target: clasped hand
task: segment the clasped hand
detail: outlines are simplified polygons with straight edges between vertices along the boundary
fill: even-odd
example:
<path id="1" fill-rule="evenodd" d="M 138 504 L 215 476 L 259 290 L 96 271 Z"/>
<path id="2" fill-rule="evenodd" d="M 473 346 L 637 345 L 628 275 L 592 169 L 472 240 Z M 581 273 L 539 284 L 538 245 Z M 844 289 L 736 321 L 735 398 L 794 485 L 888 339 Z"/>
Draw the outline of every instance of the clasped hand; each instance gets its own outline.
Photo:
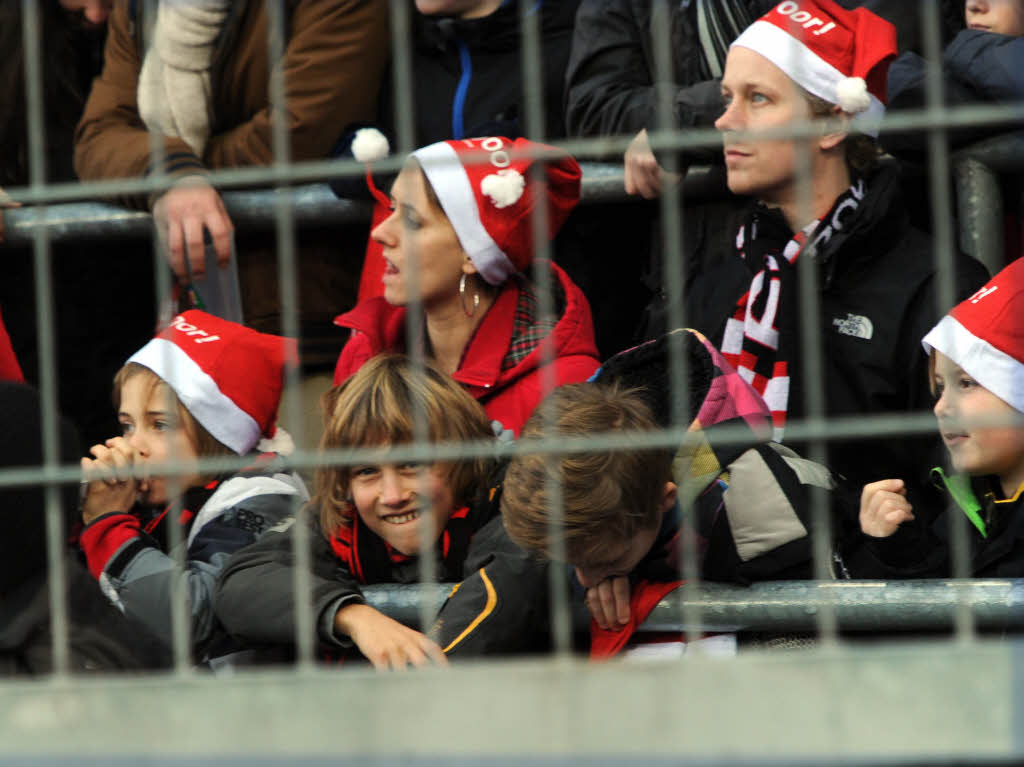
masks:
<path id="1" fill-rule="evenodd" d="M 88 524 L 101 515 L 113 512 L 127 512 L 135 504 L 138 482 L 131 474 L 137 454 L 123 437 L 114 437 L 101 444 L 94 445 L 89 451 L 93 458 L 82 458 L 83 481 L 87 483 L 86 493 L 82 506 L 83 523 Z"/>

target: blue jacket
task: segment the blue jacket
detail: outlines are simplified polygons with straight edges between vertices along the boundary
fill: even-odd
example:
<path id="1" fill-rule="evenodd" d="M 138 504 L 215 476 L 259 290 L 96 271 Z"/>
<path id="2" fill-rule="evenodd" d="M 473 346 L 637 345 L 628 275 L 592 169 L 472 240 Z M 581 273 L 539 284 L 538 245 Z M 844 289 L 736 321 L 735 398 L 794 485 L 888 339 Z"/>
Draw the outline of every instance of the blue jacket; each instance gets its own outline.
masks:
<path id="1" fill-rule="evenodd" d="M 943 58 L 945 70 L 951 78 L 972 89 L 980 98 L 995 101 L 1008 101 L 1024 99 L 1024 38 L 1005 36 L 979 30 L 966 29 L 960 32 L 946 50 Z"/>
<path id="2" fill-rule="evenodd" d="M 944 52 L 943 63 L 945 106 L 955 106 L 988 102 L 1008 102 L 1024 99 L 1024 39 L 977 30 L 965 29 L 960 32 Z M 915 53 L 905 53 L 896 59 L 890 67 L 888 79 L 888 106 L 891 111 L 926 107 L 926 61 Z M 956 128 L 949 131 L 951 146 L 961 147 L 1017 127 L 1012 121 L 990 125 Z M 922 154 L 926 149 L 927 133 L 918 131 L 907 134 L 883 134 L 881 141 L 888 151 L 898 155 Z"/>

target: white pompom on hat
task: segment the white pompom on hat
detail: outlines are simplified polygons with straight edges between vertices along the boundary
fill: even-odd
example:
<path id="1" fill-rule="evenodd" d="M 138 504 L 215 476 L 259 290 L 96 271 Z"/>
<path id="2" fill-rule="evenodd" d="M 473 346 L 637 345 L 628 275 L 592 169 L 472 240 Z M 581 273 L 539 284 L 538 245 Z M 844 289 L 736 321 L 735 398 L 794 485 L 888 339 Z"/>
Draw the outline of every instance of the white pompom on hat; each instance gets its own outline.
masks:
<path id="1" fill-rule="evenodd" d="M 390 152 L 390 146 L 387 137 L 378 129 L 371 127 L 365 127 L 357 130 L 351 144 L 351 150 L 355 160 L 362 163 L 369 163 L 386 158 Z"/>
<path id="2" fill-rule="evenodd" d="M 259 332 L 198 310 L 189 310 L 175 317 L 167 328 L 127 360 L 149 368 L 170 387 L 187 410 L 213 437 L 239 455 L 247 454 L 254 448 L 286 454 L 291 439 L 275 425 L 287 366 L 297 364 L 296 340 Z"/>
<path id="3" fill-rule="evenodd" d="M 355 160 L 362 163 L 366 166 L 365 176 L 368 189 L 377 202 L 385 208 L 390 207 L 390 198 L 378 188 L 373 177 L 372 164 L 387 157 L 390 152 L 390 145 L 386 136 L 379 129 L 372 127 L 365 127 L 357 130 L 353 137 L 350 147 Z"/>
<path id="4" fill-rule="evenodd" d="M 958 305 L 925 336 L 922 342 L 926 352 L 940 351 L 984 387 L 1018 411 L 1024 413 L 1024 257 L 1008 265 L 973 295 Z"/>
<path id="5" fill-rule="evenodd" d="M 849 77 L 840 81 L 836 88 L 837 103 L 847 114 L 856 114 L 867 111 L 871 105 L 871 96 L 867 88 L 866 81 L 860 77 Z"/>
<path id="6" fill-rule="evenodd" d="M 889 65 L 898 52 L 896 27 L 864 7 L 847 10 L 831 0 L 785 0 L 745 30 L 731 45 L 751 49 L 768 59 L 808 92 L 837 106 L 854 117 L 854 126 L 861 132 L 877 137 L 877 128 L 861 125 L 860 115 L 874 121 L 885 114 L 887 76 Z"/>
<path id="7" fill-rule="evenodd" d="M 456 234 L 463 249 L 472 261 L 481 277 L 491 285 L 501 285 L 512 273 L 527 269 L 534 258 L 533 209 L 542 204 L 547 207 L 548 239 L 553 238 L 580 199 L 581 171 L 576 161 L 563 151 L 520 138 L 487 137 L 439 142 L 417 150 L 412 154 L 422 168 Z M 532 184 L 527 181 L 538 162 L 542 165 L 544 184 Z M 535 157 L 533 153 L 544 153 L 545 157 Z"/>

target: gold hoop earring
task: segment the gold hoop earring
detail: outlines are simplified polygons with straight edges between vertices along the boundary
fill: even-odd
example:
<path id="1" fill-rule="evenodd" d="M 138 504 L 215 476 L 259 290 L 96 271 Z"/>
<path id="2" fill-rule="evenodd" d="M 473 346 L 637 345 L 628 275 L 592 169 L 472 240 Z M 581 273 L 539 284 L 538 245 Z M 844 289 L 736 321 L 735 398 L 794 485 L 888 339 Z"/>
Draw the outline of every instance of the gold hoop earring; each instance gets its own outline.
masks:
<path id="1" fill-rule="evenodd" d="M 480 301 L 480 294 L 476 290 L 473 295 L 472 309 L 467 308 L 466 295 L 467 274 L 463 273 L 460 278 L 459 287 L 460 299 L 464 313 L 468 317 L 473 317 L 478 309 Z"/>

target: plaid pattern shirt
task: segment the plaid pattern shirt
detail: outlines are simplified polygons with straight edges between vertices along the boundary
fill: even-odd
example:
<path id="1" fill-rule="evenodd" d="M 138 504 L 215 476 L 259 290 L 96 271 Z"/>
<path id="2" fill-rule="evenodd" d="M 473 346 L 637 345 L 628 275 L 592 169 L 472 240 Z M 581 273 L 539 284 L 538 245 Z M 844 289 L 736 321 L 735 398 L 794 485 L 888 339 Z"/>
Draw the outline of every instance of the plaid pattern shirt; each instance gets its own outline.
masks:
<path id="1" fill-rule="evenodd" d="M 541 317 L 538 297 L 534 288 L 526 279 L 519 275 L 514 275 L 520 289 L 513 321 L 513 328 L 511 340 L 501 368 L 503 372 L 515 367 L 531 353 L 547 337 L 551 334 L 557 323 L 557 318 L 564 314 L 566 301 L 564 291 L 556 280 L 552 284 L 554 291 L 553 316 Z"/>

